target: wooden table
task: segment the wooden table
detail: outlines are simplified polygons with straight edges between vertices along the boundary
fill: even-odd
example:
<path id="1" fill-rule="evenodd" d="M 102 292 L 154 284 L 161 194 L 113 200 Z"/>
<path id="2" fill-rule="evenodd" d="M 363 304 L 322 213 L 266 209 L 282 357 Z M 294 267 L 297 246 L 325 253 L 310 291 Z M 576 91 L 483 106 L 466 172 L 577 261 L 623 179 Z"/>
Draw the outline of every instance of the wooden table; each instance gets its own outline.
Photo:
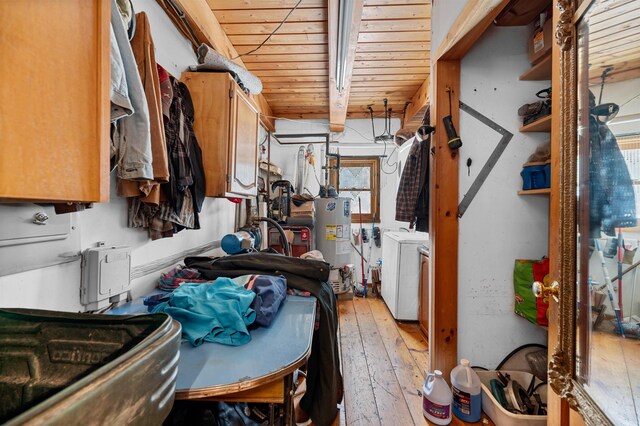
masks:
<path id="1" fill-rule="evenodd" d="M 184 339 L 181 345 L 175 397 L 179 400 L 280 403 L 285 405 L 285 425 L 293 424 L 293 372 L 305 363 L 310 354 L 315 320 L 316 299 L 312 297 L 288 296 L 269 328 L 260 327 L 251 331 L 251 342 L 241 346 L 231 346 L 206 342 L 196 348 Z M 140 298 L 110 311 L 109 314 L 120 315 L 141 314 L 148 313 Z"/>

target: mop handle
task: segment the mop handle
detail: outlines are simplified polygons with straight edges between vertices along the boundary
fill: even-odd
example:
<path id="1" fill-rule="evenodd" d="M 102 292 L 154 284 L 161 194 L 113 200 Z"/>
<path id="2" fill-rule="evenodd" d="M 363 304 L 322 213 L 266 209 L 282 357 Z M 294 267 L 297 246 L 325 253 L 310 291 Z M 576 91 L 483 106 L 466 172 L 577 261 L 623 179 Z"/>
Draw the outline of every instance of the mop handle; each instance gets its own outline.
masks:
<path id="1" fill-rule="evenodd" d="M 597 250 L 601 263 L 606 286 L 609 293 L 609 297 L 612 304 L 612 306 L 615 311 L 619 311 L 618 301 L 612 296 L 613 292 L 613 287 L 608 270 L 606 266 L 606 261 L 603 254 L 599 241 L 595 238 L 595 243 Z"/>
<path id="2" fill-rule="evenodd" d="M 608 294 L 612 306 L 615 312 L 616 322 L 620 333 L 622 338 L 625 338 L 624 329 L 622 323 L 621 313 L 617 301 L 613 296 L 613 287 L 608 271 L 603 253 L 600 245 L 598 239 L 595 239 L 595 244 L 600 258 Z"/>

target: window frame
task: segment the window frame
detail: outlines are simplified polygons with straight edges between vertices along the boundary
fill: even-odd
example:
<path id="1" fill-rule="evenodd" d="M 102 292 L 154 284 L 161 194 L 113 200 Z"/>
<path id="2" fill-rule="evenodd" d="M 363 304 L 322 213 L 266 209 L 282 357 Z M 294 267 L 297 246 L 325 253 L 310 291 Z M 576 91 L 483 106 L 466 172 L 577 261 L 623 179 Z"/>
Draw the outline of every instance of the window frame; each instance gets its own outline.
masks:
<path id="1" fill-rule="evenodd" d="M 344 188 L 343 191 L 358 192 L 371 192 L 371 205 L 374 212 L 364 214 L 352 213 L 351 223 L 371 223 L 372 219 L 376 223 L 380 223 L 380 158 L 376 156 L 340 156 L 340 167 L 369 167 L 370 171 L 370 184 L 368 190 Z M 336 189 L 339 194 L 341 191 L 339 177 L 339 172 L 336 168 L 332 168 L 330 172 L 330 182 Z M 330 161 L 331 168 L 336 166 L 336 161 L 333 157 Z"/>

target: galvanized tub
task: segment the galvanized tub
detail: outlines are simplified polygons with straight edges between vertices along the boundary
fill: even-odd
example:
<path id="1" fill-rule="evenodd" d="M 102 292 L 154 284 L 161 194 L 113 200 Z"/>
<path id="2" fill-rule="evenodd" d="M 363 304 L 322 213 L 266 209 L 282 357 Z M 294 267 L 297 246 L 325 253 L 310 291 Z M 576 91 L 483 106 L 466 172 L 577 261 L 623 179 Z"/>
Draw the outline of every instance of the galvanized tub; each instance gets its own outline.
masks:
<path id="1" fill-rule="evenodd" d="M 164 314 L 125 316 L 82 314 L 23 309 L 0 309 L 0 422 L 9 425 L 35 425 L 160 424 L 170 412 L 173 403 L 178 364 L 181 330 L 180 324 Z"/>

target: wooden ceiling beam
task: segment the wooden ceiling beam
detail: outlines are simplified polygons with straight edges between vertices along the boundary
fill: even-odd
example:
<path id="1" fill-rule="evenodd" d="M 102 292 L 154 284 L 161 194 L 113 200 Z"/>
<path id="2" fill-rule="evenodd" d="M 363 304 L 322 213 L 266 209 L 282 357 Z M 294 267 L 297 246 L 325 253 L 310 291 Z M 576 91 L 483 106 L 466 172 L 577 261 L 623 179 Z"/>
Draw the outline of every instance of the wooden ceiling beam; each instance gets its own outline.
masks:
<path id="1" fill-rule="evenodd" d="M 217 10 L 234 10 L 247 9 L 251 10 L 256 9 L 256 0 L 206 0 L 212 9 Z M 296 4 L 298 0 L 261 0 L 259 4 L 259 9 L 292 9 Z M 304 0 L 297 9 L 324 7 L 326 7 L 325 0 Z"/>
<path id="2" fill-rule="evenodd" d="M 420 122 L 429 103 L 429 98 L 430 84 L 428 78 L 424 82 L 412 97 L 411 102 L 407 109 L 405 117 L 405 127 L 410 123 Z"/>
<path id="3" fill-rule="evenodd" d="M 360 31 L 361 22 L 364 0 L 352 0 L 352 18 L 346 58 L 346 67 L 344 87 L 342 91 L 338 91 L 336 86 L 337 78 L 336 72 L 339 19 L 339 0 L 328 0 L 328 20 L 329 80 L 330 130 L 333 132 L 343 132 L 347 116 L 347 112 L 349 101 L 349 95 L 356 48 Z"/>
<path id="4" fill-rule="evenodd" d="M 238 54 L 235 48 L 225 33 L 206 0 L 172 0 L 182 11 L 199 40 L 205 42 L 213 48 L 219 53 L 232 60 L 239 65 L 246 68 L 241 58 L 237 58 Z M 275 126 L 274 120 L 268 117 L 273 116 L 272 110 L 263 95 L 251 95 L 260 113 L 261 121 L 265 127 L 274 132 Z M 166 6 L 164 0 L 156 0 L 162 7 Z"/>

